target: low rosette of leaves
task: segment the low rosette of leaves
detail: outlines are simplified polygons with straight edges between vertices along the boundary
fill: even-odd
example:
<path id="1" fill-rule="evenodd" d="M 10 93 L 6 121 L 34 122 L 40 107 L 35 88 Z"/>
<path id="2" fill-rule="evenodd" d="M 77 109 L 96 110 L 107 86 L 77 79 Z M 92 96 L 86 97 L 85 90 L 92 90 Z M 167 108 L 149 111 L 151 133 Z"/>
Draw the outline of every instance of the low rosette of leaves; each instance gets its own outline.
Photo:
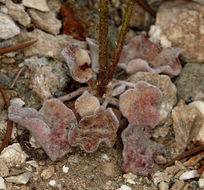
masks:
<path id="1" fill-rule="evenodd" d="M 14 104 L 9 107 L 8 112 L 9 119 L 27 128 L 41 145 L 51 160 L 55 161 L 61 158 L 67 153 L 71 151 L 71 147 L 80 146 L 85 152 L 95 152 L 103 141 L 108 147 L 112 147 L 115 143 L 120 122 L 110 106 L 114 105 L 116 109 L 122 113 L 123 117 L 127 118 L 129 125 L 122 133 L 122 140 L 124 145 L 123 154 L 124 161 L 123 166 L 124 171 L 139 174 L 147 175 L 153 167 L 155 155 L 165 153 L 163 146 L 156 143 L 150 140 L 152 130 L 158 124 L 160 116 L 158 108 L 163 94 L 159 88 L 144 81 L 140 81 L 135 84 L 124 80 L 113 79 L 113 75 L 116 69 L 117 63 L 130 74 L 140 71 L 144 71 L 156 73 L 165 73 L 171 76 L 178 75 L 181 70 L 181 64 L 177 57 L 178 50 L 170 49 L 161 49 L 161 47 L 150 42 L 143 34 L 132 39 L 129 44 L 122 49 L 125 34 L 133 5 L 133 0 L 128 0 L 127 12 L 116 49 L 116 53 L 113 59 L 112 65 L 107 61 L 108 55 L 106 46 L 108 39 L 106 35 L 107 31 L 107 23 L 100 24 L 101 33 L 105 38 L 99 38 L 99 48 L 96 40 L 86 38 L 90 51 L 82 49 L 76 44 L 71 44 L 61 52 L 69 68 L 71 77 L 76 81 L 82 83 L 87 83 L 87 86 L 80 88 L 73 92 L 58 99 L 53 99 L 45 101 L 41 109 L 38 111 L 32 108 L 24 108 Z M 78 122 L 72 110 L 65 105 L 62 101 L 68 101 L 76 97 L 75 104 L 75 109 L 81 117 Z M 107 10 L 108 0 L 100 0 L 102 15 L 100 20 L 104 22 L 108 19 Z M 102 40 L 106 40 L 104 44 Z"/>

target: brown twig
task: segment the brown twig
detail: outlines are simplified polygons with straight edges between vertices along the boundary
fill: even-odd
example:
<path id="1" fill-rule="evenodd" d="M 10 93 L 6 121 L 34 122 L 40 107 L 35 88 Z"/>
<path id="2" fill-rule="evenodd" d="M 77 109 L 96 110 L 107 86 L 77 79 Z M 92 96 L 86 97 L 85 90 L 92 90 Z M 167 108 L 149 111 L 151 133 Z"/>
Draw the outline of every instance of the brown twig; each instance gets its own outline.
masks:
<path id="1" fill-rule="evenodd" d="M 7 147 L 10 140 L 13 126 L 13 122 L 10 120 L 8 120 L 7 125 L 7 130 L 5 135 L 4 140 L 0 148 L 0 152 L 6 147 Z M 2 87 L 0 85 L 0 91 L 5 102 L 5 103 L 7 110 L 10 105 L 10 102 L 8 97 L 6 93 Z"/>
<path id="2" fill-rule="evenodd" d="M 200 145 L 202 146 L 195 147 L 185 152 L 173 159 L 162 167 L 165 168 L 173 164 L 176 160 L 180 160 L 188 157 L 201 151 L 204 151 L 204 145 Z"/>
<path id="3" fill-rule="evenodd" d="M 156 12 L 143 0 L 138 0 L 137 2 L 148 12 L 154 17 L 156 17 Z"/>
<path id="4" fill-rule="evenodd" d="M 108 56 L 108 8 L 109 0 L 100 0 L 100 13 L 99 32 L 99 40 L 98 38 L 99 44 L 99 64 L 100 66 L 98 76 L 97 82 L 98 80 L 97 88 L 97 92 L 98 96 L 102 97 L 106 90 L 107 78 L 107 74 L 109 69 Z"/>
<path id="5" fill-rule="evenodd" d="M 0 49 L 0 55 L 2 55 L 2 54 L 14 51 L 28 47 L 36 43 L 38 40 L 36 40 L 26 43 L 14 46 L 6 48 Z"/>

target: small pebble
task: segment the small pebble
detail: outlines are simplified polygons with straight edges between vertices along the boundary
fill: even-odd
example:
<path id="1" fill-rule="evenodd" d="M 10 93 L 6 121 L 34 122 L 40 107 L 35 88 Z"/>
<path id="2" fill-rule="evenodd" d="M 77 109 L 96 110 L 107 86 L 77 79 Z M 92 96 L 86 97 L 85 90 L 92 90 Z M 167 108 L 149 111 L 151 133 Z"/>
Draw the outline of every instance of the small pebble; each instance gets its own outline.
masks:
<path id="1" fill-rule="evenodd" d="M 68 173 L 69 167 L 67 167 L 64 165 L 62 169 L 64 173 Z"/>
<path id="2" fill-rule="evenodd" d="M 197 171 L 198 170 L 192 170 L 190 171 L 184 172 L 179 178 L 179 180 L 186 180 L 198 177 L 200 176 Z"/>
<path id="3" fill-rule="evenodd" d="M 57 185 L 55 180 L 50 180 L 49 183 L 50 186 L 55 187 Z"/>
<path id="4" fill-rule="evenodd" d="M 41 177 L 44 179 L 50 179 L 48 178 L 52 177 L 53 173 L 54 175 L 55 170 L 53 166 L 49 166 L 49 167 L 43 170 L 41 174 Z"/>
<path id="5" fill-rule="evenodd" d="M 102 154 L 102 158 L 108 161 L 109 159 L 108 155 L 106 154 Z"/>

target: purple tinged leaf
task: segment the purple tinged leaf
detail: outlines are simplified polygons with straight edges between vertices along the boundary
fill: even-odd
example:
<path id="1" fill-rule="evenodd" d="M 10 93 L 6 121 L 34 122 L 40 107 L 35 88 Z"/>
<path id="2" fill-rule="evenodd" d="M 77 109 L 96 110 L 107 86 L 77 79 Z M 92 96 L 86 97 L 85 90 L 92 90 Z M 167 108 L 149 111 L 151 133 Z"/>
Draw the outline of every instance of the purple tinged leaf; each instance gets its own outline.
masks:
<path id="1" fill-rule="evenodd" d="M 161 154 L 165 154 L 165 150 L 163 146 L 163 145 L 154 142 L 154 141 L 150 140 L 151 134 L 151 128 L 142 126 L 135 126 L 131 124 L 129 124 L 127 128 L 123 131 L 121 135 L 124 146 L 122 156 L 123 154 L 123 169 L 125 173 L 131 172 L 135 174 L 144 175 L 146 175 L 151 172 L 152 169 L 154 164 L 154 159 L 156 155 Z"/>
<path id="2" fill-rule="evenodd" d="M 59 159 L 72 150 L 68 142 L 68 132 L 70 128 L 77 125 L 77 121 L 74 114 L 71 109 L 67 108 L 62 102 L 56 99 L 52 99 L 45 102 L 39 112 L 32 108 L 23 108 L 16 104 L 11 105 L 8 110 L 8 117 L 13 121 L 27 128 L 41 145 L 47 154 L 50 158 L 50 159 L 54 161 Z"/>
<path id="3" fill-rule="evenodd" d="M 108 147 L 112 147 L 114 145 L 117 134 L 116 134 L 119 124 L 117 117 L 116 117 L 111 108 L 106 109 L 108 110 L 101 110 L 93 115 L 84 117 L 81 121 L 80 121 L 78 126 L 75 126 L 69 131 L 68 140 L 71 146 L 75 146 L 79 145 L 80 146 L 87 152 L 94 152 L 98 147 L 101 142 L 105 142 L 106 143 Z"/>
<path id="4" fill-rule="evenodd" d="M 100 103 L 98 99 L 87 91 L 85 91 L 75 102 L 75 108 L 76 110 L 80 115 L 82 117 L 94 114 L 95 110 L 99 108 L 100 107 Z"/>
<path id="5" fill-rule="evenodd" d="M 65 59 L 70 70 L 71 75 L 74 80 L 78 82 L 83 83 L 87 82 L 88 80 L 92 78 L 94 73 L 90 67 L 90 58 L 87 51 L 83 49 L 79 48 L 79 46 L 77 45 L 70 45 L 62 51 L 62 54 Z"/>
<path id="6" fill-rule="evenodd" d="M 131 124 L 140 125 L 145 125 L 149 126 L 154 127 L 158 124 L 159 120 L 159 113 L 158 106 L 160 102 L 162 97 L 162 93 L 158 87 L 151 85 L 146 82 L 142 81 L 140 81 L 136 83 L 135 89 L 130 89 L 121 94 L 119 100 L 119 105 L 121 113 L 126 117 Z"/>
<path id="7" fill-rule="evenodd" d="M 178 56 L 181 52 L 181 50 L 177 48 L 170 48 L 162 49 L 160 46 L 153 43 L 146 37 L 143 35 L 139 35 L 130 40 L 130 41 L 123 49 L 120 56 L 119 65 L 121 67 L 127 71 L 127 73 L 133 74 L 139 71 L 146 71 L 154 73 L 164 73 L 168 74 L 172 76 L 178 75 L 181 71 L 181 64 L 178 58 Z"/>

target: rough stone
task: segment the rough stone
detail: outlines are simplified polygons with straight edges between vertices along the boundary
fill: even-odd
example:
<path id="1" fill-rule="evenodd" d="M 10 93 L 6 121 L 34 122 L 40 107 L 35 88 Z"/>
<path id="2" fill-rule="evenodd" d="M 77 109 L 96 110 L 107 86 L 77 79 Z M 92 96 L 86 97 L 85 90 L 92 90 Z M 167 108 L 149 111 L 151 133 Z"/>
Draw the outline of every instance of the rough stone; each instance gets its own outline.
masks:
<path id="1" fill-rule="evenodd" d="M 11 18 L 11 17 L 5 14 L 1 13 L 0 14 L 0 39 L 8 39 L 15 36 L 16 35 L 20 33 L 20 29 L 14 22 Z"/>
<path id="2" fill-rule="evenodd" d="M 4 161 L 8 168 L 13 167 L 17 166 L 15 165 L 20 165 L 24 163 L 25 163 L 26 159 L 29 156 L 25 154 L 22 150 L 19 143 L 15 143 L 11 145 L 10 145 L 1 152 L 0 159 L 2 159 Z"/>
<path id="3" fill-rule="evenodd" d="M 53 175 L 55 171 L 54 166 L 49 166 L 49 167 L 43 170 L 41 174 L 41 177 L 46 180 L 47 179 L 51 178 Z"/>
<path id="4" fill-rule="evenodd" d="M 181 73 L 175 82 L 175 84 L 177 88 L 178 97 L 179 99 L 183 99 L 188 103 L 189 103 L 196 100 L 204 100 L 204 64 L 190 63 L 189 63 L 185 65 Z"/>
<path id="5" fill-rule="evenodd" d="M 180 101 L 176 107 L 172 110 L 173 126 L 175 136 L 176 144 L 176 149 L 179 154 L 182 151 L 184 151 L 189 142 L 198 134 L 198 132 L 200 129 L 204 120 L 203 116 L 201 114 L 197 109 L 193 107 L 187 106 L 183 100 L 180 100 Z"/>
<path id="6" fill-rule="evenodd" d="M 20 43 L 27 41 L 34 40 L 38 39 L 38 42 L 32 46 L 29 47 L 24 49 L 24 53 L 26 57 L 35 56 L 33 55 L 38 55 L 56 58 L 57 59 L 61 61 L 64 61 L 64 59 L 62 55 L 61 56 L 61 51 L 67 46 L 72 44 L 75 43 L 79 44 L 80 47 L 86 49 L 86 43 L 74 39 L 70 36 L 66 35 L 61 35 L 55 36 L 44 32 L 38 29 L 36 29 L 32 32 L 28 32 L 24 30 L 16 37 L 16 40 L 19 44 Z"/>
<path id="7" fill-rule="evenodd" d="M 1 158 L 0 160 L 0 176 L 3 177 L 10 175 L 9 174 L 9 170 L 5 163 Z M 1 189 L 1 188 L 0 187 L 0 189 Z"/>
<path id="8" fill-rule="evenodd" d="M 21 4 L 16 4 L 11 1 L 12 0 L 7 0 L 6 2 L 6 6 L 8 9 L 8 13 L 14 20 L 18 22 L 22 25 L 25 26 L 29 25 L 31 23 L 31 19 L 28 14 L 25 10 L 23 5 Z"/>
<path id="9" fill-rule="evenodd" d="M 195 2 L 184 0 L 179 0 L 177 1 L 171 1 L 165 2 L 161 5 L 157 14 L 156 21 L 156 25 L 160 27 L 161 31 L 161 35 L 158 35 L 158 41 L 160 41 L 160 38 L 164 37 L 173 44 L 171 45 L 183 49 L 182 55 L 187 62 L 197 62 L 201 63 L 204 62 L 204 24 L 203 20 L 204 16 L 204 6 Z"/>
<path id="10" fill-rule="evenodd" d="M 60 89 L 64 88 L 68 81 L 67 74 L 65 70 L 64 65 L 60 62 L 53 60 L 48 60 L 48 59 L 44 57 L 38 58 L 36 55 L 32 57 L 24 60 L 24 64 L 29 68 L 29 72 L 27 75 L 28 78 L 30 78 L 30 88 L 43 100 L 53 97 L 54 93 L 55 92 Z"/>
<path id="11" fill-rule="evenodd" d="M 27 184 L 27 183 L 31 177 L 33 175 L 29 172 L 26 172 L 17 176 L 10 176 L 5 178 L 6 181 L 11 183 L 22 184 Z"/>
<path id="12" fill-rule="evenodd" d="M 162 92 L 163 96 L 159 107 L 160 117 L 158 126 L 159 125 L 164 124 L 167 120 L 170 115 L 172 108 L 176 103 L 177 100 L 176 95 L 176 89 L 175 85 L 171 82 L 171 80 L 168 76 L 164 75 L 154 74 L 146 72 L 138 72 L 130 77 L 128 80 L 135 83 L 139 81 L 144 81 L 158 87 Z"/>
<path id="13" fill-rule="evenodd" d="M 40 11 L 32 9 L 29 9 L 28 12 L 32 19 L 32 22 L 38 27 L 43 30 L 55 35 L 59 34 L 60 29 L 62 25 L 60 19 L 59 21 L 56 17 L 56 13 L 52 11 L 47 13 L 44 13 Z"/>
<path id="14" fill-rule="evenodd" d="M 50 10 L 47 4 L 47 0 L 23 0 L 23 2 L 22 2 L 24 6 L 36 9 L 41 11 L 46 12 L 50 11 Z"/>

